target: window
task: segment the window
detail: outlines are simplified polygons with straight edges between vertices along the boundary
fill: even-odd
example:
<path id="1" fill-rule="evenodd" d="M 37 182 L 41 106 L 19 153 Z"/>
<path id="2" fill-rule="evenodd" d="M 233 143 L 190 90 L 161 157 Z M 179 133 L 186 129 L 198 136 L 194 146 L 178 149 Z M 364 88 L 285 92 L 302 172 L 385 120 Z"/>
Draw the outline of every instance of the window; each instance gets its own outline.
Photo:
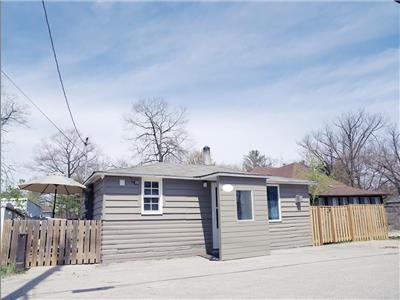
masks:
<path id="1" fill-rule="evenodd" d="M 348 198 L 346 197 L 340 197 L 339 200 L 339 205 L 347 205 L 348 203 Z"/>
<path id="2" fill-rule="evenodd" d="M 359 198 L 357 197 L 350 197 L 349 200 L 349 204 L 359 204 Z"/>
<path id="3" fill-rule="evenodd" d="M 277 186 L 267 186 L 267 193 L 268 213 L 268 217 L 270 221 L 281 221 L 281 211 L 280 204 L 279 187 Z"/>
<path id="4" fill-rule="evenodd" d="M 125 179 L 120 179 L 119 182 L 120 187 L 121 186 L 125 186 Z"/>
<path id="5" fill-rule="evenodd" d="M 379 197 L 373 197 L 374 201 L 373 203 L 376 204 L 381 204 L 381 198 Z"/>
<path id="6" fill-rule="evenodd" d="M 237 220 L 253 220 L 253 210 L 252 195 L 251 191 L 243 191 L 238 190 L 236 193 L 237 214 Z"/>
<path id="7" fill-rule="evenodd" d="M 142 197 L 142 214 L 162 214 L 162 203 L 161 198 L 162 192 L 161 181 L 157 180 L 147 180 L 143 179 L 142 192 L 143 190 Z"/>

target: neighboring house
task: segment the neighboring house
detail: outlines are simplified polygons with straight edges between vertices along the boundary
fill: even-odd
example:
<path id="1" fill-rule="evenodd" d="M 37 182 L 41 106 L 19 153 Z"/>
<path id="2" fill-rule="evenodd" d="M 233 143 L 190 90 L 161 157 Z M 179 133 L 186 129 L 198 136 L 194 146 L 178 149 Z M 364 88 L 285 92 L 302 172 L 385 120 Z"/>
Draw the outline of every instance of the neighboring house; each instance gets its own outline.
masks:
<path id="1" fill-rule="evenodd" d="M 348 186 L 331 178 L 325 191 L 319 194 L 318 197 L 314 203 L 316 205 L 331 205 L 362 204 L 383 204 L 383 198 L 389 194 L 386 193 L 361 189 Z M 278 167 L 256 167 L 251 173 L 260 174 L 278 176 L 289 178 L 305 179 L 308 168 L 304 163 L 293 163 Z"/>
<path id="2" fill-rule="evenodd" d="M 25 198 L 19 199 L 10 199 L 3 198 L 1 201 L 1 211 L 0 215 L 1 229 L 5 220 L 14 219 L 32 219 L 41 218 L 42 210 L 40 206 Z"/>
<path id="3" fill-rule="evenodd" d="M 28 218 L 33 219 L 37 219 L 42 217 L 42 210 L 41 206 L 37 204 L 26 198 L 12 199 L 3 198 L 1 201 L 2 205 L 7 204 L 21 210 L 27 217 Z"/>
<path id="4" fill-rule="evenodd" d="M 389 229 L 390 230 L 400 230 L 400 196 L 395 196 L 385 201 L 385 207 L 387 214 Z"/>
<path id="5" fill-rule="evenodd" d="M 309 212 L 308 185 L 309 181 L 253 174 L 211 165 L 181 165 L 165 163 L 156 163 L 136 167 L 94 172 L 86 181 L 87 191 L 85 202 L 85 214 L 88 219 L 102 219 L 102 262 L 142 259 L 150 259 L 209 254 L 217 255 L 222 260 L 268 255 L 271 249 L 312 245 L 312 236 Z"/>
<path id="6" fill-rule="evenodd" d="M 26 216 L 25 216 L 24 212 L 19 209 L 15 207 L 10 203 L 6 202 L 1 202 L 1 210 L 0 214 L 1 224 L 1 228 L 2 228 L 4 220 L 17 219 L 25 219 Z"/>

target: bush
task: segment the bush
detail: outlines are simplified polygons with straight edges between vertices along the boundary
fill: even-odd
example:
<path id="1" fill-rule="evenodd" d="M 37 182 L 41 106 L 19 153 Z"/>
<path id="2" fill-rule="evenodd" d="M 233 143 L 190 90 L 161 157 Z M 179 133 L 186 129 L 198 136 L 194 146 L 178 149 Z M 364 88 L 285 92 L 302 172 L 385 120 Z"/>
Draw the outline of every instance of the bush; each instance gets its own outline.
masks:
<path id="1" fill-rule="evenodd" d="M 10 275 L 19 273 L 23 273 L 25 271 L 17 271 L 16 268 L 15 263 L 13 263 L 6 266 L 1 266 L 0 269 L 0 274 L 1 278 L 3 278 Z"/>

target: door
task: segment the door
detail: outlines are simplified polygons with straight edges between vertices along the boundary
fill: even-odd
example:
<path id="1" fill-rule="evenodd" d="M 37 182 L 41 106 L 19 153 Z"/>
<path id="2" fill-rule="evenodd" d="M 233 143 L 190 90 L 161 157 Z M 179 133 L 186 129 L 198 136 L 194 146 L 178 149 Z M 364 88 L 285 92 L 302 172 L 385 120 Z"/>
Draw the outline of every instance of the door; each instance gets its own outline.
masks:
<path id="1" fill-rule="evenodd" d="M 218 185 L 214 182 L 212 183 L 211 184 L 211 191 L 212 211 L 212 224 L 213 244 L 213 249 L 219 249 L 219 237 L 220 231 L 219 226 L 220 228 L 219 215 L 219 208 Z"/>

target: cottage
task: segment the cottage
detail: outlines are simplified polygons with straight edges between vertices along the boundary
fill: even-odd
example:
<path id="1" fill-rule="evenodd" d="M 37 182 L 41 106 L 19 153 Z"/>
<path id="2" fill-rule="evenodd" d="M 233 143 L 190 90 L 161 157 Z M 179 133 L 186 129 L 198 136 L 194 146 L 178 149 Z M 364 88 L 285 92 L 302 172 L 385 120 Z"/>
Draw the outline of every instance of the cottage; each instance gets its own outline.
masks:
<path id="1" fill-rule="evenodd" d="M 184 165 L 165 163 L 155 163 L 136 167 L 94 172 L 86 181 L 87 191 L 85 202 L 85 214 L 86 218 L 103 220 L 102 235 L 102 258 L 104 262 L 141 259 L 153 259 L 197 255 L 213 255 L 222 260 L 268 255 L 271 249 L 312 245 L 312 237 L 309 208 L 308 189 L 309 181 L 254 174 L 212 165 Z M 206 147 L 204 157 L 210 153 Z"/>
<path id="2" fill-rule="evenodd" d="M 343 183 L 333 179 L 330 179 L 327 188 L 322 192 L 318 196 L 313 205 L 327 205 L 332 206 L 352 204 L 383 204 L 383 198 L 389 194 L 383 192 L 367 190 L 349 186 Z M 278 167 L 258 167 L 253 170 L 252 173 L 289 178 L 305 179 L 308 168 L 304 163 L 293 163 Z"/>

